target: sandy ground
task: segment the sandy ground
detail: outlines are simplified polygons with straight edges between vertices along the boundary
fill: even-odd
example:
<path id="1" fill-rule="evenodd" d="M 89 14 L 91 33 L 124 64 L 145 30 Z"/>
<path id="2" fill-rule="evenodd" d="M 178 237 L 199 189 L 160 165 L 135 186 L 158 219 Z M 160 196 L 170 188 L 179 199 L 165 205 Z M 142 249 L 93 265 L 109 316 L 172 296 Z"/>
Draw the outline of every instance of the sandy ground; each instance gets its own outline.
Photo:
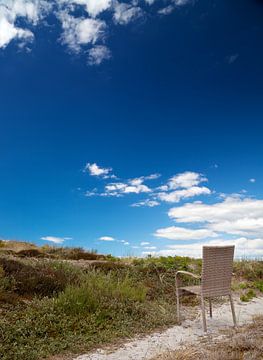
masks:
<path id="1" fill-rule="evenodd" d="M 114 351 L 98 349 L 96 352 L 79 356 L 73 360 L 146 360 L 158 355 L 166 351 L 176 350 L 187 343 L 195 343 L 200 341 L 205 336 L 215 337 L 222 336 L 222 332 L 226 327 L 233 326 L 232 317 L 229 303 L 225 303 L 217 306 L 213 309 L 213 318 L 211 319 L 207 315 L 208 335 L 203 334 L 200 313 L 190 320 L 186 320 L 187 313 L 184 313 L 185 320 L 183 321 L 181 326 L 175 326 L 161 333 L 157 333 L 141 338 L 136 338 L 132 341 L 126 343 L 118 349 Z M 235 301 L 235 306 L 238 325 L 241 325 L 252 320 L 254 316 L 261 314 L 263 316 L 263 297 L 254 299 L 248 303 L 242 303 L 238 300 Z"/>

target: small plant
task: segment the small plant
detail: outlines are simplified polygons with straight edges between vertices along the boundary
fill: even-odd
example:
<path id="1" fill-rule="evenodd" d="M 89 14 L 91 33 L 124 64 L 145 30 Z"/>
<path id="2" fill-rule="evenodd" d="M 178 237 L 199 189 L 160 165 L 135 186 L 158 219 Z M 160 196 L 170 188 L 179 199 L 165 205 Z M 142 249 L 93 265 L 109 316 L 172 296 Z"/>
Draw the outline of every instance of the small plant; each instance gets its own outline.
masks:
<path id="1" fill-rule="evenodd" d="M 246 293 L 241 295 L 240 298 L 240 300 L 244 302 L 248 302 L 253 299 L 256 295 L 254 291 L 251 289 L 249 289 Z"/>
<path id="2" fill-rule="evenodd" d="M 260 291 L 261 292 L 263 292 L 263 280 L 258 280 L 260 281 L 255 281 L 254 283 L 254 287 Z"/>
<path id="3" fill-rule="evenodd" d="M 239 289 L 247 289 L 249 286 L 250 285 L 246 282 L 242 282 L 238 285 Z"/>

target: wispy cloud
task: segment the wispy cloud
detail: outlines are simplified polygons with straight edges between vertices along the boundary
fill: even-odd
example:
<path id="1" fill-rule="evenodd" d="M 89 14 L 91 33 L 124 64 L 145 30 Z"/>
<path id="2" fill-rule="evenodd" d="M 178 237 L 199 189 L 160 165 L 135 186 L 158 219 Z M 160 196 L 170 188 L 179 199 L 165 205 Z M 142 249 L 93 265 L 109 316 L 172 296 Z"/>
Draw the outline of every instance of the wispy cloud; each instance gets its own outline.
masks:
<path id="1" fill-rule="evenodd" d="M 204 242 L 197 242 L 190 244 L 185 244 L 169 245 L 165 248 L 158 251 L 147 251 L 142 252 L 142 255 L 165 256 L 187 256 L 199 258 L 202 256 L 202 246 L 216 246 L 235 245 L 235 257 L 259 257 L 263 256 L 263 238 L 250 239 L 242 237 L 235 239 L 227 239 L 211 240 Z"/>
<path id="2" fill-rule="evenodd" d="M 110 236 L 103 236 L 98 239 L 101 241 L 112 242 L 116 240 L 112 237 Z"/>
<path id="3" fill-rule="evenodd" d="M 226 60 L 227 62 L 227 63 L 231 65 L 232 64 L 238 59 L 239 55 L 240 54 L 234 54 L 227 56 Z"/>
<path id="4" fill-rule="evenodd" d="M 160 238 L 164 238 L 172 240 L 185 240 L 189 241 L 203 239 L 207 238 L 216 237 L 218 236 L 217 233 L 209 229 L 191 229 L 180 227 L 174 226 L 170 226 L 172 227 L 162 228 L 157 230 L 154 234 L 154 236 Z"/>
<path id="5" fill-rule="evenodd" d="M 132 4 L 125 3 L 121 3 L 117 1 L 114 1 L 113 10 L 114 8 L 113 18 L 116 24 L 126 25 L 132 21 L 133 21 L 142 16 L 143 12 L 141 8 Z"/>
<path id="6" fill-rule="evenodd" d="M 158 201 L 154 200 L 147 199 L 136 203 L 131 204 L 131 207 L 154 207 L 160 205 L 160 203 Z"/>
<path id="7" fill-rule="evenodd" d="M 73 239 L 70 237 L 61 237 L 49 236 L 45 236 L 40 238 L 42 239 L 40 240 L 48 241 L 56 244 L 60 244 L 64 243 L 64 241 Z"/>
<path id="8" fill-rule="evenodd" d="M 91 48 L 89 52 L 88 61 L 89 65 L 100 65 L 103 61 L 108 60 L 111 58 L 111 52 L 106 46 L 102 45 L 97 45 L 92 48 Z"/>
<path id="9" fill-rule="evenodd" d="M 168 192 L 162 192 L 157 195 L 158 199 L 159 199 L 166 202 L 173 203 L 177 203 L 181 201 L 183 199 L 189 198 L 202 195 L 209 195 L 211 194 L 211 190 L 206 187 L 202 187 L 194 186 L 189 188 L 185 189 L 178 190 L 167 193 Z"/>

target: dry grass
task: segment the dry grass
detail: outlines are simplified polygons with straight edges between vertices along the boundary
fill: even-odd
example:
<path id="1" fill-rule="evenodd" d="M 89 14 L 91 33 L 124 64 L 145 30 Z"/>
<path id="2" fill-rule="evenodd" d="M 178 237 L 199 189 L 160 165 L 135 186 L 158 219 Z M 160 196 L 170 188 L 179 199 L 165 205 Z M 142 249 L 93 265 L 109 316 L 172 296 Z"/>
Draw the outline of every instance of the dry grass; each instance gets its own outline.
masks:
<path id="1" fill-rule="evenodd" d="M 239 328 L 236 330 L 231 330 L 225 335 L 223 339 L 211 341 L 211 339 L 207 339 L 204 343 L 190 346 L 174 352 L 168 352 L 153 359 L 154 360 L 194 360 L 198 359 L 213 360 L 263 360 L 263 316 L 257 318 L 249 325 Z"/>

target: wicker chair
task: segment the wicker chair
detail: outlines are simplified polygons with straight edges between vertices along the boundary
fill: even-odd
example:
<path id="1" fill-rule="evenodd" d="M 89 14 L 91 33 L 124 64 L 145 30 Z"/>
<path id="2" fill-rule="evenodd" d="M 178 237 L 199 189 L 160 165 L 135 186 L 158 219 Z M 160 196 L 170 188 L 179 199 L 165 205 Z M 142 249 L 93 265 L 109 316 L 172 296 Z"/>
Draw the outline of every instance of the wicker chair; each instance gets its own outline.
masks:
<path id="1" fill-rule="evenodd" d="M 234 246 L 203 246 L 203 258 L 202 273 L 201 277 L 186 271 L 178 271 L 176 274 L 176 286 L 177 308 L 177 314 L 179 324 L 180 322 L 180 307 L 179 296 L 183 290 L 197 295 L 201 297 L 201 305 L 203 325 L 204 332 L 207 332 L 206 318 L 205 313 L 205 298 L 209 299 L 210 317 L 212 317 L 212 303 L 211 298 L 219 296 L 228 296 L 230 301 L 234 326 L 238 325 L 237 324 L 233 300 L 231 293 L 231 283 L 233 264 Z M 201 285 L 195 286 L 180 287 L 180 280 L 181 275 L 187 275 L 201 280 Z"/>

